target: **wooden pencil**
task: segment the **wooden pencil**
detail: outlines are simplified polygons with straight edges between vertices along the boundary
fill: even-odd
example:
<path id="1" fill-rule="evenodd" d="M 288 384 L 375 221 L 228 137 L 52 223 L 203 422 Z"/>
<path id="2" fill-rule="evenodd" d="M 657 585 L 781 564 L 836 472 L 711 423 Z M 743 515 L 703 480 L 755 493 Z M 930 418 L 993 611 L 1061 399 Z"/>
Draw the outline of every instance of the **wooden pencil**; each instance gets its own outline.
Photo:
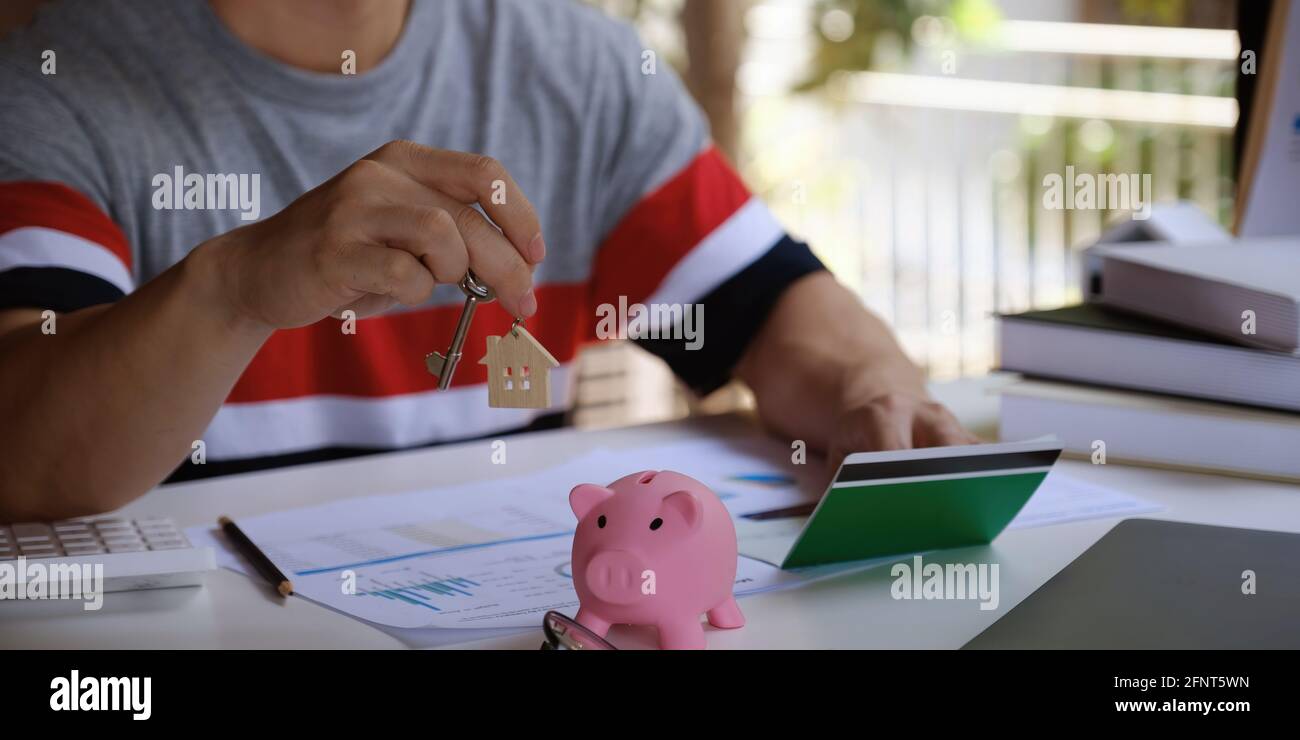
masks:
<path id="1" fill-rule="evenodd" d="M 255 569 L 275 587 L 282 597 L 286 597 L 293 594 L 293 587 L 291 582 L 278 568 L 229 517 L 221 516 L 218 521 L 223 531 L 241 554 L 251 562 Z"/>

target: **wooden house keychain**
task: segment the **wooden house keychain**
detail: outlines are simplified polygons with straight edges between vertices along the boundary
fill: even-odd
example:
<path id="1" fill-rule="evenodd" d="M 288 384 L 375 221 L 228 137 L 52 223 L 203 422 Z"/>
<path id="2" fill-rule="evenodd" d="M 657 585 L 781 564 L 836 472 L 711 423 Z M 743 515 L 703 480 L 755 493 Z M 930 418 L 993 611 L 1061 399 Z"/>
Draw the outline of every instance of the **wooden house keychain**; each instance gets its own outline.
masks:
<path id="1" fill-rule="evenodd" d="M 480 363 L 488 366 L 489 406 L 495 408 L 548 408 L 550 404 L 550 370 L 558 366 L 558 362 L 522 325 L 522 319 L 516 319 L 505 337 L 488 336 L 487 351 Z M 426 369 L 439 379 L 438 389 L 447 389 L 462 355 L 463 345 L 478 302 L 488 303 L 495 299 L 495 292 L 469 271 L 459 286 L 467 298 L 446 355 L 435 352 L 426 356 Z"/>
<path id="2" fill-rule="evenodd" d="M 560 364 L 522 325 L 522 320 L 516 319 L 505 337 L 488 336 L 486 353 L 479 363 L 488 366 L 489 406 L 495 408 L 548 408 L 551 404 L 549 371 Z"/>

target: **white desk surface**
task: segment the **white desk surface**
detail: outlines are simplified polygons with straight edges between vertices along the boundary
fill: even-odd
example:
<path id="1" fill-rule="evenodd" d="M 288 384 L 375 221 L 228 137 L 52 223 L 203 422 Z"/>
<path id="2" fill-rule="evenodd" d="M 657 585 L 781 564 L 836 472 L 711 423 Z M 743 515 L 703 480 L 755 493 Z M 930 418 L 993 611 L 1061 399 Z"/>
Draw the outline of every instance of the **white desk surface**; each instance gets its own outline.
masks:
<path id="1" fill-rule="evenodd" d="M 956 648 L 967 642 L 1089 547 L 1117 522 L 1114 518 L 1003 532 L 991 546 L 945 551 L 936 561 L 1000 563 L 1000 604 L 997 610 L 981 611 L 975 601 L 907 601 L 891 599 L 888 567 L 851 574 L 792 590 L 746 597 L 740 601 L 748 626 L 735 631 L 707 630 L 709 648 Z M 84 612 L 79 602 L 0 602 L 0 648 L 402 648 L 404 643 L 382 632 L 298 597 L 282 600 L 264 583 L 221 569 L 209 574 L 204 587 L 108 594 L 99 612 Z M 154 490 L 122 511 L 127 517 L 169 516 L 182 526 L 213 522 L 222 514 L 238 517 L 369 493 L 387 493 L 487 477 L 520 475 L 582 452 L 591 444 L 620 447 L 720 434 L 759 434 L 754 426 L 737 417 L 715 417 L 597 432 L 560 430 L 511 439 L 509 466 L 491 465 L 489 441 L 375 456 L 172 486 Z M 1300 485 L 1064 460 L 1058 465 L 1071 475 L 1116 488 L 1166 507 L 1150 517 L 1300 533 Z M 998 403 L 987 391 L 1000 380 L 990 378 L 935 385 L 931 390 L 971 428 L 992 439 Z M 537 649 L 541 630 L 456 647 Z M 610 639 L 622 647 L 647 646 L 645 631 L 615 627 Z"/>

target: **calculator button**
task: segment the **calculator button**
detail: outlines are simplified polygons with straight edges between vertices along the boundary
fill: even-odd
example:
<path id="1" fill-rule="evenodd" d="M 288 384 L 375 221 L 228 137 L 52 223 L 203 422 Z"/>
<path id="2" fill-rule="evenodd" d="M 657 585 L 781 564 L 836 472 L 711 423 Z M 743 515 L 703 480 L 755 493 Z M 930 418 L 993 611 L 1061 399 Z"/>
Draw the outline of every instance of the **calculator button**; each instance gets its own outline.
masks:
<path id="1" fill-rule="evenodd" d="M 180 540 L 170 540 L 166 541 L 150 541 L 149 544 L 150 549 L 155 550 L 165 550 L 186 548 L 188 545 L 184 542 Z"/>
<path id="2" fill-rule="evenodd" d="M 70 556 L 76 556 L 98 554 L 103 554 L 106 550 L 98 545 L 73 545 L 65 548 L 66 554 Z"/>
<path id="3" fill-rule="evenodd" d="M 12 531 L 14 536 L 21 541 L 23 538 L 27 538 L 39 536 L 48 538 L 52 535 L 53 531 L 49 525 L 41 523 L 22 523 L 12 525 Z"/>
<path id="4" fill-rule="evenodd" d="M 60 535 L 59 540 L 62 544 L 67 545 L 82 544 L 82 542 L 98 542 L 99 540 L 93 535 Z"/>
<path id="5" fill-rule="evenodd" d="M 101 541 L 107 544 L 114 543 L 120 544 L 126 542 L 140 542 L 141 538 L 133 532 L 124 532 L 122 533 L 102 533 L 100 537 Z"/>
<path id="6" fill-rule="evenodd" d="M 48 538 L 42 537 L 19 537 L 17 545 L 24 548 L 54 547 L 54 542 Z"/>
<path id="7" fill-rule="evenodd" d="M 163 532 L 145 532 L 143 536 L 147 539 L 183 539 L 183 536 L 179 532 L 173 531 Z"/>
<path id="8" fill-rule="evenodd" d="M 139 544 L 124 544 L 118 545 L 108 544 L 108 553 L 133 552 L 138 552 L 143 551 L 146 549 L 142 542 Z"/>

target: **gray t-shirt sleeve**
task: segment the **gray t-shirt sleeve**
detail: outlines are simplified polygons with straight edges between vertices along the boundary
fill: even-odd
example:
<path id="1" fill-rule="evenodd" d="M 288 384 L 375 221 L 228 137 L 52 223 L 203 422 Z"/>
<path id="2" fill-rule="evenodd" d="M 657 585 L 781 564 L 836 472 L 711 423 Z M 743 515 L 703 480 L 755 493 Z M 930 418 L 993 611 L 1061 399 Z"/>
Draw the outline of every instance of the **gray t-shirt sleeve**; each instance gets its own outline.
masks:
<path id="1" fill-rule="evenodd" d="M 69 88 L 73 83 L 55 48 L 54 74 L 43 74 L 44 57 L 39 35 L 23 36 L 21 44 L 11 38 L 0 57 L 0 130 L 5 134 L 0 139 L 0 308 L 25 307 L 70 311 L 115 300 L 134 288 L 131 249 L 120 227 L 110 218 L 111 201 L 104 159 L 94 140 L 94 123 L 75 110 Z"/>
<path id="2" fill-rule="evenodd" d="M 21 66 L 11 61 L 0 62 L 0 98 L 6 101 L 0 108 L 0 128 L 5 134 L 0 140 L 0 181 L 40 181 L 61 183 L 88 197 L 106 214 L 110 209 L 108 178 L 90 132 L 94 123 L 80 115 L 66 97 L 68 82 L 59 78 L 56 55 L 56 74 L 42 74 L 42 51 L 28 42 L 18 52 L 1 54 L 5 60 L 30 60 L 30 64 Z"/>

